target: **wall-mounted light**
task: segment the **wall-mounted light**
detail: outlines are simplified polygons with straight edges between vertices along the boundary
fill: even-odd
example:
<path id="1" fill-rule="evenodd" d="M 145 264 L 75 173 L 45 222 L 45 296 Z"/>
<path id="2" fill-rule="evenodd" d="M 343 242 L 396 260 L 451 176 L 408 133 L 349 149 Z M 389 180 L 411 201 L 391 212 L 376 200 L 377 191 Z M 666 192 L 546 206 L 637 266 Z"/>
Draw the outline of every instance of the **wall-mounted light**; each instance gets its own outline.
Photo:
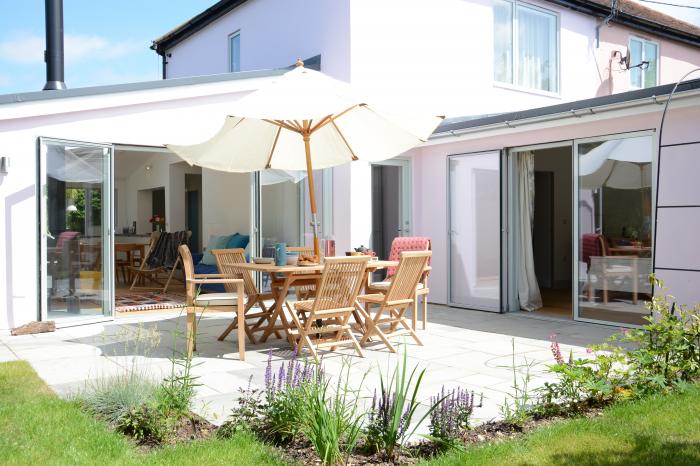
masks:
<path id="1" fill-rule="evenodd" d="M 152 165 L 146 165 L 145 168 L 146 171 L 149 172 L 152 170 Z"/>
<path id="2" fill-rule="evenodd" d="M 10 161 L 9 157 L 5 156 L 1 156 L 3 157 L 0 157 L 0 174 L 5 175 L 7 175 L 9 170 Z"/>

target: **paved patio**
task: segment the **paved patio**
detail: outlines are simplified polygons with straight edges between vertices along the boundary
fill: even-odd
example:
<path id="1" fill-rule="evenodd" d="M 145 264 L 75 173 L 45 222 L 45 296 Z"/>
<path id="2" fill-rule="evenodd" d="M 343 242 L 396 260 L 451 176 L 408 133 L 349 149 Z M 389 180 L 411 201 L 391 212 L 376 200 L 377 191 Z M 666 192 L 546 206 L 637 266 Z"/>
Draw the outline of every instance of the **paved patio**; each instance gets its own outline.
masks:
<path id="1" fill-rule="evenodd" d="M 427 371 L 419 396 L 424 401 L 443 387 L 464 387 L 484 395 L 484 406 L 475 411 L 475 421 L 485 421 L 499 417 L 499 407 L 513 386 L 512 360 L 514 340 L 516 365 L 531 361 L 534 365 L 531 375 L 533 387 L 547 380 L 545 365 L 552 362 L 549 336 L 556 333 L 565 355 L 571 350 L 578 355 L 585 355 L 586 345 L 599 342 L 617 330 L 613 327 L 533 317 L 519 313 L 503 315 L 430 305 L 428 330 L 418 332 L 425 345 L 421 347 L 406 340 L 410 366 L 417 364 Z M 174 330 L 184 330 L 184 319 L 177 311 L 121 317 L 112 322 L 59 329 L 54 333 L 14 337 L 0 334 L 0 361 L 21 359 L 29 361 L 41 377 L 60 395 L 69 396 L 83 389 L 91 379 L 117 375 L 134 366 L 154 377 L 161 377 L 170 373 Z M 231 320 L 233 313 L 210 312 L 204 315 L 200 323 L 194 373 L 199 376 L 195 410 L 215 423 L 222 423 L 236 403 L 239 387 L 246 387 L 251 376 L 254 386 L 262 386 L 268 354 L 272 354 L 275 369 L 293 353 L 285 341 L 272 338 L 263 345 L 247 345 L 247 361 L 238 361 L 234 331 L 224 343 L 215 339 Z M 363 389 L 369 400 L 378 382 L 379 369 L 384 373 L 397 359 L 378 344 L 366 348 L 364 359 L 357 357 L 347 348 L 338 353 L 326 353 L 323 359 L 326 372 L 331 375 L 339 374 L 345 360 L 351 362 L 352 380 L 357 383 L 367 374 Z M 181 350 L 184 344 L 181 337 L 177 345 Z"/>

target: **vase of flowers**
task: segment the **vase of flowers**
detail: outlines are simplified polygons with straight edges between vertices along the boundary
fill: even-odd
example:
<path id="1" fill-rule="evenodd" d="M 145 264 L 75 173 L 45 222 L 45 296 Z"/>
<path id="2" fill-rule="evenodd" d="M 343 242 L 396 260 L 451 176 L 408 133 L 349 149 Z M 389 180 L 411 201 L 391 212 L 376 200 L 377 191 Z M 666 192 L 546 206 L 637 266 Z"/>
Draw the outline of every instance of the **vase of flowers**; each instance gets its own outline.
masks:
<path id="1" fill-rule="evenodd" d="M 157 231 L 159 232 L 164 231 L 165 227 L 165 220 L 164 216 L 163 216 L 156 214 L 149 219 L 149 223 L 153 224 L 152 225 L 152 231 Z"/>

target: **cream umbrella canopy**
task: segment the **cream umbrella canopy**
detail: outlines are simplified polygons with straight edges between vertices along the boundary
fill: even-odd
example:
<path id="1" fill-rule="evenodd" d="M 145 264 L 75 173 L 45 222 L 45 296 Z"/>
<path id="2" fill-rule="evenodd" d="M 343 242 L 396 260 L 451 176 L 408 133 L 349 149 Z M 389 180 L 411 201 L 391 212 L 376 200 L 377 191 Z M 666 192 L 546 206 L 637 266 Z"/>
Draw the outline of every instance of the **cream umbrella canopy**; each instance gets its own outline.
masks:
<path id="1" fill-rule="evenodd" d="M 271 169 L 286 170 L 306 170 L 307 174 L 315 252 L 316 258 L 320 256 L 313 170 L 331 167 L 357 160 L 376 162 L 390 158 L 406 151 L 427 139 L 441 121 L 440 117 L 411 118 L 404 115 L 393 115 L 383 112 L 357 97 L 349 85 L 303 66 L 302 61 L 297 61 L 297 66 L 276 80 L 232 104 L 232 115 L 227 117 L 222 128 L 210 139 L 199 144 L 184 146 L 166 144 L 168 148 L 190 164 L 212 169 L 231 172 L 251 172 Z"/>

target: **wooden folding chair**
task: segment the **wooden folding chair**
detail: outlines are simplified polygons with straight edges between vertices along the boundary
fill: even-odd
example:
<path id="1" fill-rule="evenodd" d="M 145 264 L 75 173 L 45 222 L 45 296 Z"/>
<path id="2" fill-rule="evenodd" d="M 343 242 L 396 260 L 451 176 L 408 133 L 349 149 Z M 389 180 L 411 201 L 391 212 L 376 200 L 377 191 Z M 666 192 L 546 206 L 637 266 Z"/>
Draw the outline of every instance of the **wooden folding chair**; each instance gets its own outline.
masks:
<path id="1" fill-rule="evenodd" d="M 397 237 L 392 242 L 389 258 L 389 260 L 398 261 L 402 252 L 407 251 L 415 251 L 432 250 L 431 241 L 428 237 Z M 429 260 L 425 270 L 416 288 L 416 292 L 414 297 L 415 301 L 412 314 L 412 327 L 415 331 L 417 327 L 417 320 L 419 297 L 422 297 L 422 329 L 425 330 L 427 326 L 428 302 L 428 296 L 430 291 L 428 285 L 428 279 L 431 269 Z M 390 267 L 387 271 L 387 277 L 382 281 L 369 283 L 367 287 L 367 291 L 385 293 L 389 288 L 396 271 L 396 267 Z"/>
<path id="2" fill-rule="evenodd" d="M 264 300 L 274 300 L 276 296 L 274 293 L 260 293 L 257 288 L 253 277 L 250 271 L 238 268 L 237 264 L 246 263 L 245 250 L 241 248 L 235 249 L 216 249 L 211 251 L 216 260 L 217 266 L 220 273 L 232 276 L 243 280 L 247 299 L 244 312 L 245 313 L 244 326 L 245 332 L 252 344 L 256 344 L 255 332 L 263 332 L 266 328 L 265 323 L 267 323 L 272 316 L 272 310 L 267 307 Z M 233 321 L 217 339 L 222 342 L 232 330 L 238 328 L 238 317 L 235 317 Z M 257 312 L 251 312 L 252 308 L 257 304 L 260 310 Z M 231 285 L 224 284 L 225 288 L 228 292 Z M 275 335 L 280 338 L 279 331 L 275 331 Z M 256 321 L 250 325 L 249 320 Z"/>
<path id="3" fill-rule="evenodd" d="M 352 327 L 348 320 L 353 314 L 356 298 L 363 283 L 366 265 L 370 258 L 366 256 L 348 257 L 326 258 L 320 284 L 317 290 L 315 299 L 296 302 L 294 307 L 296 311 L 292 313 L 292 320 L 296 328 L 291 331 L 292 336 L 298 340 L 297 352 L 300 353 L 304 347 L 308 347 L 314 358 L 318 361 L 318 349 L 330 348 L 333 352 L 338 345 L 351 344 L 360 356 L 364 357 L 361 347 L 352 332 Z"/>
<path id="4" fill-rule="evenodd" d="M 310 285 L 303 285 L 294 287 L 295 295 L 297 300 L 308 300 L 312 298 L 314 294 L 316 287 L 313 283 Z M 312 256 L 314 253 L 313 247 L 308 247 L 304 246 L 300 247 L 295 247 L 291 246 L 287 248 L 287 252 L 302 255 Z"/>
<path id="5" fill-rule="evenodd" d="M 244 315 L 243 305 L 245 297 L 243 280 L 227 274 L 195 274 L 193 261 L 189 247 L 185 244 L 181 244 L 178 249 L 183 265 L 186 286 L 187 324 L 187 353 L 190 358 L 196 347 L 196 307 L 203 307 L 211 305 L 219 306 L 236 305 L 238 315 Z M 199 294 L 197 288 L 204 284 L 218 284 L 222 284 L 232 290 L 232 292 Z M 245 360 L 245 340 L 239 332 L 239 360 Z"/>
<path id="6" fill-rule="evenodd" d="M 128 268 L 133 275 L 133 278 L 130 290 L 158 290 L 165 293 L 173 279 L 181 281 L 179 278 L 174 277 L 175 272 L 180 264 L 182 259 L 182 255 L 178 255 L 172 267 L 164 265 L 153 267 L 148 266 L 149 258 L 154 252 L 161 237 L 161 232 L 155 232 L 151 235 L 151 239 L 145 255 L 141 260 L 139 266 L 132 266 Z M 177 251 L 182 244 L 186 244 L 191 236 L 191 231 L 187 231 L 182 240 L 177 246 Z M 159 286 L 145 286 L 145 280 L 147 280 Z M 143 285 L 137 285 L 137 283 L 143 283 Z"/>
<path id="7" fill-rule="evenodd" d="M 416 288 L 425 271 L 429 259 L 432 253 L 428 251 L 406 251 L 401 253 L 399 264 L 389 287 L 385 293 L 368 294 L 359 296 L 358 301 L 366 306 L 362 310 L 365 315 L 365 332 L 360 342 L 363 346 L 373 336 L 378 336 L 391 352 L 396 352 L 394 346 L 390 343 L 389 338 L 405 335 L 411 336 L 419 345 L 424 345 L 411 327 L 406 321 L 405 314 L 408 308 L 415 305 L 416 293 Z M 379 306 L 372 318 L 372 305 Z"/>

